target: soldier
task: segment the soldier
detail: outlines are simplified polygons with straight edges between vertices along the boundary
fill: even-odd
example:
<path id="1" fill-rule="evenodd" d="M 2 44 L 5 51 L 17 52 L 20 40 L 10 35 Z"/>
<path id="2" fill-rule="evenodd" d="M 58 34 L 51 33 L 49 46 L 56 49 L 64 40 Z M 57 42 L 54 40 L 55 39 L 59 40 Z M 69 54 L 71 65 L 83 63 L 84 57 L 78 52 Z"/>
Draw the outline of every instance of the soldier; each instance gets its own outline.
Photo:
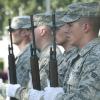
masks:
<path id="1" fill-rule="evenodd" d="M 74 58 L 77 54 L 78 50 L 79 49 L 75 47 L 70 44 L 70 41 L 68 41 L 68 35 L 67 37 L 69 29 L 69 26 L 66 22 L 66 25 L 63 21 L 62 23 L 59 19 L 58 20 L 56 16 L 57 21 L 56 24 L 57 24 L 56 37 L 56 43 L 64 48 L 64 51 L 63 56 L 59 57 L 60 61 L 58 65 L 58 71 L 59 75 L 58 73 L 59 82 L 59 86 L 61 86 L 62 88 L 63 84 L 64 76 L 66 72 L 67 70 L 68 72 L 69 66 L 70 65 L 66 65 L 69 63 L 67 63 L 69 59 L 74 59 Z M 58 24 L 58 22 L 61 23 L 63 24 Z"/>
<path id="2" fill-rule="evenodd" d="M 30 49 L 29 45 L 30 47 L 31 37 L 30 39 L 31 33 L 31 29 L 30 31 L 31 25 L 30 20 L 30 16 L 17 16 L 13 18 L 11 24 L 12 32 L 12 36 L 13 44 L 17 45 L 20 51 L 19 55 L 17 55 L 16 62 L 16 69 L 17 83 L 21 85 L 22 86 L 26 87 L 28 86 L 29 76 L 29 72 L 31 67 L 30 66 Z"/>

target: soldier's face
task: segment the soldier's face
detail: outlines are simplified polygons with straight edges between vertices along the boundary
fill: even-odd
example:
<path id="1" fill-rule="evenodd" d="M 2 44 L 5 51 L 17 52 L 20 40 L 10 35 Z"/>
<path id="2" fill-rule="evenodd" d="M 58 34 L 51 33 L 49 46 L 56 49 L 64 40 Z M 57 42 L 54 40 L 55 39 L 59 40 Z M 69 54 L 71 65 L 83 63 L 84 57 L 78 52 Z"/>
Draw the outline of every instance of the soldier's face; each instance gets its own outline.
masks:
<path id="1" fill-rule="evenodd" d="M 18 29 L 12 32 L 12 39 L 14 44 L 19 45 L 22 41 L 26 41 L 26 37 L 28 40 L 29 35 L 27 30 L 25 29 Z"/>
<path id="2" fill-rule="evenodd" d="M 70 25 L 66 24 L 62 26 L 57 28 L 56 35 L 56 40 L 57 44 L 62 45 L 62 46 L 68 42 L 68 38 L 69 30 L 69 26 Z"/>
<path id="3" fill-rule="evenodd" d="M 69 37 L 69 40 L 71 44 L 72 45 L 80 47 L 80 45 L 82 45 L 85 33 L 84 32 L 84 25 L 81 25 L 77 20 L 76 22 L 70 23 L 69 24 L 70 28 L 69 31 L 69 35 L 68 33 Z"/>
<path id="4" fill-rule="evenodd" d="M 12 32 L 12 39 L 14 44 L 18 45 L 21 41 L 22 40 L 21 35 L 21 31 L 20 30 L 16 30 Z"/>

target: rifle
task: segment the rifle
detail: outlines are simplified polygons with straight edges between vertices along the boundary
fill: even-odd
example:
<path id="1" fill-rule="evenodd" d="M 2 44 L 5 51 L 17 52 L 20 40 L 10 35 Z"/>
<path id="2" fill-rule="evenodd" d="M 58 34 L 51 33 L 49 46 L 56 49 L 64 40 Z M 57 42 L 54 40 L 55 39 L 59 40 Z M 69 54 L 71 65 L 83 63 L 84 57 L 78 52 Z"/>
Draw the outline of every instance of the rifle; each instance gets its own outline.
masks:
<path id="1" fill-rule="evenodd" d="M 52 17 L 53 31 L 53 49 L 51 46 L 50 51 L 50 55 L 49 68 L 49 72 L 50 82 L 50 86 L 53 87 L 57 87 L 58 85 L 58 78 L 57 65 L 56 52 L 56 37 L 55 39 L 56 31 L 55 33 L 56 29 L 55 18 L 55 12 L 52 13 Z"/>
<path id="2" fill-rule="evenodd" d="M 31 22 L 32 33 L 33 41 L 33 47 L 31 44 L 31 58 L 30 56 L 31 70 L 32 80 L 33 88 L 39 90 L 41 90 L 40 81 L 39 69 L 38 58 L 36 51 L 35 39 L 34 30 L 33 16 L 33 15 L 30 16 Z"/>
<path id="3" fill-rule="evenodd" d="M 12 37 L 12 33 L 11 24 L 11 19 L 9 19 L 9 27 L 10 37 L 11 43 L 12 44 L 8 45 L 9 56 L 8 54 L 8 60 L 9 68 L 8 66 L 9 70 L 9 74 L 10 82 L 12 84 L 17 84 L 16 71 L 15 58 L 13 51 Z M 10 100 L 18 100 L 15 98 L 11 97 Z"/>

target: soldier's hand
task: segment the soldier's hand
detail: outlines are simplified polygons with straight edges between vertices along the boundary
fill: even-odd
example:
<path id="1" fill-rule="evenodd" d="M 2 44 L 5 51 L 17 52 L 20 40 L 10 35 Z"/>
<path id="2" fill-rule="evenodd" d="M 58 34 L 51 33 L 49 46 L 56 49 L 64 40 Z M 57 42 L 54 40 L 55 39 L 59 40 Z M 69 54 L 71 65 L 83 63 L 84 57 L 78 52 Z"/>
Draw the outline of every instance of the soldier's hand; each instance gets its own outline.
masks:
<path id="1" fill-rule="evenodd" d="M 43 99 L 44 91 L 41 91 L 33 89 L 29 89 L 28 94 L 28 100 L 43 100 L 42 97 Z"/>
<path id="2" fill-rule="evenodd" d="M 54 99 L 58 96 L 56 95 L 63 94 L 64 93 L 63 88 L 59 87 L 46 87 L 45 89 L 44 100 L 56 100 Z"/>
<path id="3" fill-rule="evenodd" d="M 7 84 L 6 89 L 6 96 L 11 97 L 15 97 L 17 90 L 21 87 L 20 84 Z"/>

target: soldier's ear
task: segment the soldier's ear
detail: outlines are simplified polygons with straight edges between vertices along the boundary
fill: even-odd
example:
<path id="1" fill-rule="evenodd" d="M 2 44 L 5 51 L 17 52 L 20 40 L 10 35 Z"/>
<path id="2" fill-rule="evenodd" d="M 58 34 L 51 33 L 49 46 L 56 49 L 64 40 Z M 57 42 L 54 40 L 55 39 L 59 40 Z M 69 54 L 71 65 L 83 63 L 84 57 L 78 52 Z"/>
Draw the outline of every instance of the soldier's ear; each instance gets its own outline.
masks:
<path id="1" fill-rule="evenodd" d="M 90 24 L 88 23 L 84 23 L 81 25 L 84 32 L 87 33 L 91 30 Z"/>
<path id="2" fill-rule="evenodd" d="M 41 30 L 40 35 L 43 36 L 45 35 L 47 31 L 45 27 L 41 27 L 40 32 Z"/>

